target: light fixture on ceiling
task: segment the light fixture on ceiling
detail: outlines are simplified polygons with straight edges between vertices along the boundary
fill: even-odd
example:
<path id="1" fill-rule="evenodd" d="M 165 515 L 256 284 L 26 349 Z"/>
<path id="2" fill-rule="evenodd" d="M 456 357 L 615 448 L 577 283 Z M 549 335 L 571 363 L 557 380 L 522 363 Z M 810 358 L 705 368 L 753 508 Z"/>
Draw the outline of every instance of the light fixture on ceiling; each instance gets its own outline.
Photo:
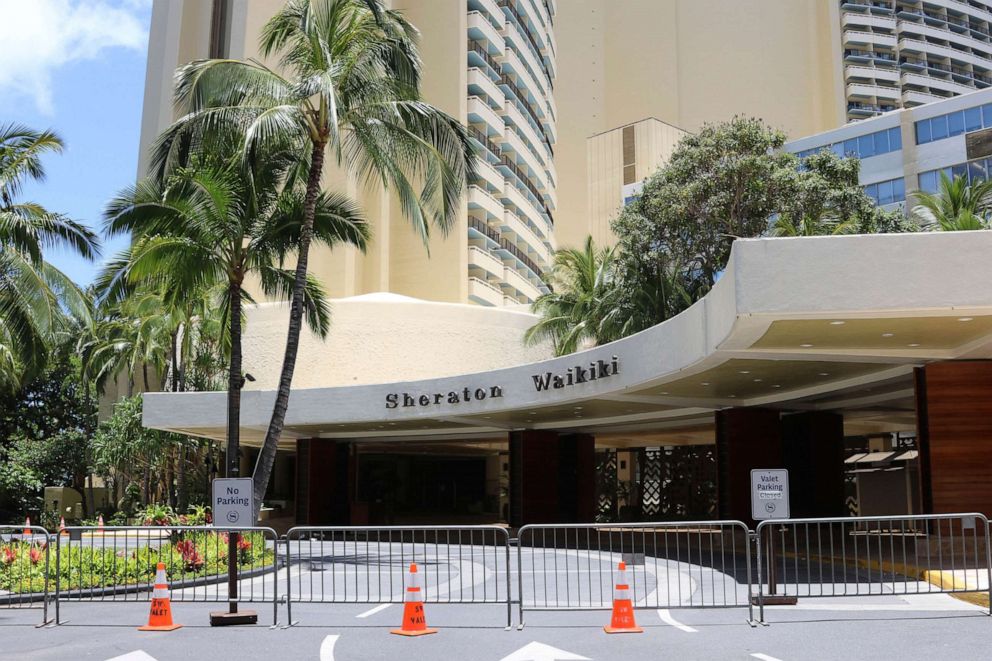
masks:
<path id="1" fill-rule="evenodd" d="M 667 391 L 661 391 L 660 394 L 663 395 L 667 395 L 670 393 Z"/>
<path id="2" fill-rule="evenodd" d="M 752 380 L 756 383 L 762 382 L 762 379 L 760 378 L 756 378 Z"/>
<path id="3" fill-rule="evenodd" d="M 920 346 L 920 343 L 911 343 L 906 346 L 914 348 Z"/>
<path id="4" fill-rule="evenodd" d="M 959 317 L 956 321 L 963 322 L 968 322 L 973 321 L 974 317 Z"/>
<path id="5" fill-rule="evenodd" d="M 740 370 L 738 373 L 743 375 L 750 374 L 750 371 L 748 370 Z"/>
<path id="6" fill-rule="evenodd" d="M 736 398 L 736 395 L 732 394 L 727 396 L 730 398 Z"/>
<path id="7" fill-rule="evenodd" d="M 821 372 L 817 374 L 820 376 L 823 377 L 829 376 L 829 373 L 825 372 Z"/>
<path id="8" fill-rule="evenodd" d="M 834 326 L 844 325 L 846 322 L 842 320 L 835 320 L 830 322 L 830 325 L 836 325 Z"/>
<path id="9" fill-rule="evenodd" d="M 882 333 L 882 337 L 885 338 L 890 338 L 894 336 L 894 333 L 890 332 L 884 332 L 886 333 Z"/>
<path id="10" fill-rule="evenodd" d="M 709 386 L 710 384 L 710 382 L 701 382 L 700 385 L 705 386 Z"/>
<path id="11" fill-rule="evenodd" d="M 804 343 L 799 345 L 802 348 L 811 348 L 815 345 L 808 343 Z"/>
<path id="12" fill-rule="evenodd" d="M 781 385 L 779 384 L 772 384 L 772 386 L 771 387 L 776 389 L 781 388 Z"/>

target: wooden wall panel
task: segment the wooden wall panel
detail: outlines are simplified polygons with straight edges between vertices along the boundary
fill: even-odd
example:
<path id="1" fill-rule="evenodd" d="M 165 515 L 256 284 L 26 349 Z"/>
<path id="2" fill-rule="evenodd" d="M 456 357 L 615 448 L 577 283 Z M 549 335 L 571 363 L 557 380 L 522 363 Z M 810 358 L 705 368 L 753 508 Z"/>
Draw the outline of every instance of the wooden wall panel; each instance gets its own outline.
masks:
<path id="1" fill-rule="evenodd" d="M 929 513 L 944 513 L 977 511 L 992 516 L 992 361 L 948 361 L 928 365 L 918 370 L 916 375 L 917 393 L 918 433 L 921 449 L 921 486 L 924 508 Z"/>

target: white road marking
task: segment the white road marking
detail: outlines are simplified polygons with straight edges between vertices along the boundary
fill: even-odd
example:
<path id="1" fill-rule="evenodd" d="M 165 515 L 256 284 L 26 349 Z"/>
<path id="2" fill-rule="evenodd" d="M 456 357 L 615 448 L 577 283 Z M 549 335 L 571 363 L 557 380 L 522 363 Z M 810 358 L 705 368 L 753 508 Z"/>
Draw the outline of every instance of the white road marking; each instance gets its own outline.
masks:
<path id="1" fill-rule="evenodd" d="M 781 661 L 780 659 L 761 653 L 752 653 L 751 656 L 755 658 L 759 659 L 763 661 Z"/>
<path id="2" fill-rule="evenodd" d="M 334 656 L 333 652 L 335 644 L 339 638 L 339 635 L 327 635 L 323 640 L 320 647 L 319 656 L 320 661 L 334 661 Z"/>
<path id="3" fill-rule="evenodd" d="M 379 612 L 387 608 L 393 604 L 389 603 L 383 603 L 357 615 L 356 618 L 366 618 Z"/>
<path id="4" fill-rule="evenodd" d="M 142 650 L 138 650 L 106 660 L 108 661 L 157 661 L 156 659 Z"/>
<path id="5" fill-rule="evenodd" d="M 576 654 L 534 641 L 528 644 L 500 660 L 502 661 L 591 661 L 586 657 Z"/>
<path id="6" fill-rule="evenodd" d="M 681 623 L 674 619 L 667 609 L 658 609 L 657 612 L 661 621 L 682 631 L 690 633 L 697 632 L 697 629 Z"/>

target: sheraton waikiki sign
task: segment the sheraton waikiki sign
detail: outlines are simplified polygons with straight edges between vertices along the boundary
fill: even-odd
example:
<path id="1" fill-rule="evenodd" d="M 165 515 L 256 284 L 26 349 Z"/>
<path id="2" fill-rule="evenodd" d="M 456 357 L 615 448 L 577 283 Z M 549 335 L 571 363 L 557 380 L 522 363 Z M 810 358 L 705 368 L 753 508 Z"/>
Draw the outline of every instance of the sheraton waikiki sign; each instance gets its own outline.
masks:
<path id="1" fill-rule="evenodd" d="M 531 375 L 529 385 L 539 392 L 555 391 L 615 376 L 620 372 L 620 360 L 615 354 L 609 361 L 601 360 L 573 366 L 561 372 L 548 371 Z M 388 393 L 385 398 L 386 409 L 428 407 L 466 403 L 503 397 L 503 386 L 494 386 L 471 388 L 465 387 L 460 390 L 451 390 L 444 392 L 410 392 Z"/>

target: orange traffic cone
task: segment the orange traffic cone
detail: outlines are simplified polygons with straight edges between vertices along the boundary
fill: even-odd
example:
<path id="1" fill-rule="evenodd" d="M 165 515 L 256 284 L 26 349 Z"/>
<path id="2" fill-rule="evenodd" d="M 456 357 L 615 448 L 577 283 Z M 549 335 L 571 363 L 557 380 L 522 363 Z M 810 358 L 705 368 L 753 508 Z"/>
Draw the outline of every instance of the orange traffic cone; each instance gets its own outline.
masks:
<path id="1" fill-rule="evenodd" d="M 104 521 L 101 513 L 98 517 L 97 530 L 97 532 L 101 533 L 101 534 L 105 532 L 104 529 Z"/>
<path id="2" fill-rule="evenodd" d="M 67 535 L 68 533 L 66 529 L 64 517 L 63 515 L 60 519 L 59 530 L 61 535 Z"/>
<path id="3" fill-rule="evenodd" d="M 30 528 L 31 526 L 30 517 L 26 515 L 25 526 L 23 533 L 24 536 L 31 536 L 32 534 Z"/>
<path id="4" fill-rule="evenodd" d="M 389 633 L 406 636 L 416 636 L 437 633 L 436 629 L 427 628 L 421 588 L 421 583 L 416 564 L 411 563 L 409 570 L 404 599 L 404 610 L 401 628 L 389 631 Z"/>
<path id="5" fill-rule="evenodd" d="M 171 631 L 179 628 L 183 625 L 173 623 L 171 609 L 170 596 L 166 576 L 164 563 L 160 562 L 157 565 L 156 578 L 152 598 L 148 624 L 139 628 L 140 631 Z"/>
<path id="6" fill-rule="evenodd" d="M 604 627 L 604 631 L 609 634 L 618 633 L 642 633 L 643 629 L 636 625 L 630 591 L 626 573 L 626 566 L 625 562 L 620 562 L 616 574 L 614 595 L 611 622 L 609 626 Z"/>

